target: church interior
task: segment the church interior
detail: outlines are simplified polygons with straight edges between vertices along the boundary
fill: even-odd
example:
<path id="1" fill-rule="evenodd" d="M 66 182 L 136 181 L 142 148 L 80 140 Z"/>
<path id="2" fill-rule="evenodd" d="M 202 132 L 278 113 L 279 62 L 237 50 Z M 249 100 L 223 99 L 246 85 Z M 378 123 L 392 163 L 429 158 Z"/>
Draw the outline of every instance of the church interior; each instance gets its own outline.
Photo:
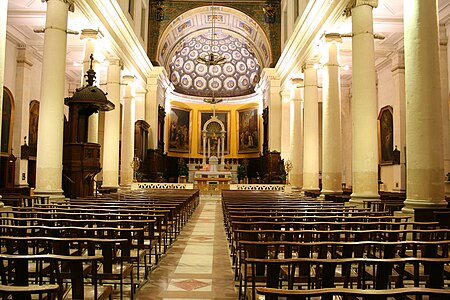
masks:
<path id="1" fill-rule="evenodd" d="M 0 176 L 0 295 L 26 300 L 45 293 L 49 299 L 179 299 L 394 299 L 448 299 L 450 294 L 450 54 L 450 0 L 0 0 L 0 116 L 1 121 Z M 27 268 L 32 261 L 49 265 L 46 275 Z M 40 284 L 29 279 L 39 273 Z"/>

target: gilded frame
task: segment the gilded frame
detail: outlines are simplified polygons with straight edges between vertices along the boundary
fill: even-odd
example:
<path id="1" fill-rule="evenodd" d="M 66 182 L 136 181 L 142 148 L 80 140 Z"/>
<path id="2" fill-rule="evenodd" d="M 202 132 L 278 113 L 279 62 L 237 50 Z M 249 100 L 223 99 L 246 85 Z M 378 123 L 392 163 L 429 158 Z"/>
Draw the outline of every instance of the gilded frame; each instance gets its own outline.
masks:
<path id="1" fill-rule="evenodd" d="M 393 149 L 394 151 L 394 139 L 393 116 L 393 108 L 390 106 L 384 106 L 380 111 L 378 117 L 378 139 L 379 159 L 380 165 L 389 165 L 393 164 L 394 160 Z"/>
<path id="2" fill-rule="evenodd" d="M 168 143 L 168 151 L 173 152 L 190 153 L 191 137 L 191 110 L 183 108 L 176 107 L 172 107 L 169 114 Z"/>
<path id="3" fill-rule="evenodd" d="M 238 153 L 256 153 L 260 152 L 260 124 L 258 112 L 258 108 L 248 108 L 250 109 L 237 110 L 237 137 Z"/>
<path id="4" fill-rule="evenodd" d="M 213 110 L 203 110 L 199 111 L 198 120 L 199 127 L 198 130 L 198 153 L 203 155 L 203 137 L 202 133 L 204 124 L 213 116 Z M 226 132 L 225 137 L 225 154 L 230 154 L 230 111 L 216 111 L 216 115 L 218 119 L 224 123 L 225 128 Z"/>

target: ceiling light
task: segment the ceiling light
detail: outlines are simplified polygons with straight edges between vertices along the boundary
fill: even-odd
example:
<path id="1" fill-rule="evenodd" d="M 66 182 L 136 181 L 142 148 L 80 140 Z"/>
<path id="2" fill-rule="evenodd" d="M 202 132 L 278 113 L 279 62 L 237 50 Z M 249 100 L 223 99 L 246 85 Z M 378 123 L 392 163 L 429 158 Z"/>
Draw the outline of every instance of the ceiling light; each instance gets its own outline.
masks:
<path id="1" fill-rule="evenodd" d="M 208 66 L 219 65 L 223 64 L 226 62 L 226 58 L 217 54 L 213 53 L 212 50 L 215 44 L 214 42 L 215 40 L 216 35 L 215 30 L 215 21 L 216 17 L 214 11 L 215 11 L 214 0 L 213 0 L 211 6 L 212 15 L 211 18 L 212 23 L 211 34 L 211 52 L 205 55 L 197 57 L 197 62 L 204 64 Z"/>
<path id="2" fill-rule="evenodd" d="M 203 101 L 209 104 L 217 104 L 223 101 L 223 99 L 218 99 L 220 98 L 211 97 L 213 98 L 204 98 Z"/>

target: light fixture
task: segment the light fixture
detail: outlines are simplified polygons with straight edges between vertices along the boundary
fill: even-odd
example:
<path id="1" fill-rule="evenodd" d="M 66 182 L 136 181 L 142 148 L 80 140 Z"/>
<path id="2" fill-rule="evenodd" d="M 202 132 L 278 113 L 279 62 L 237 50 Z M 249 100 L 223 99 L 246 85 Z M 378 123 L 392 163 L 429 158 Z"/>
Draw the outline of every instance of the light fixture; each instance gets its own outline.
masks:
<path id="1" fill-rule="evenodd" d="M 207 98 L 203 99 L 203 101 L 209 104 L 217 104 L 223 101 L 223 99 L 217 98 L 215 98 L 214 96 L 210 98 Z"/>
<path id="2" fill-rule="evenodd" d="M 224 56 L 220 56 L 220 55 L 213 52 L 214 43 L 216 34 L 215 31 L 215 24 L 216 16 L 214 10 L 215 12 L 214 0 L 212 0 L 211 9 L 212 13 L 211 18 L 212 25 L 211 32 L 211 52 L 205 55 L 201 56 L 201 55 L 197 57 L 197 62 L 204 64 L 208 66 L 220 65 L 225 63 L 226 62 L 226 58 Z"/>

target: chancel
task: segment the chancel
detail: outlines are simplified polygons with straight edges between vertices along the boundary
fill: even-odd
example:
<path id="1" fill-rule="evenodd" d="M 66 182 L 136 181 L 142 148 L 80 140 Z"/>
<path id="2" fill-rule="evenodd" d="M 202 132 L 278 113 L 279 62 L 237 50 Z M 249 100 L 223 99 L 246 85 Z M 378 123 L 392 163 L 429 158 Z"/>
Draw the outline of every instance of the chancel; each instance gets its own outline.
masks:
<path id="1" fill-rule="evenodd" d="M 450 0 L 435 0 L 5 0 L 0 2 L 0 175 L 1 247 L 0 268 L 2 298 L 31 299 L 37 298 L 106 299 L 294 299 L 298 298 L 449 299 L 450 155 Z"/>

